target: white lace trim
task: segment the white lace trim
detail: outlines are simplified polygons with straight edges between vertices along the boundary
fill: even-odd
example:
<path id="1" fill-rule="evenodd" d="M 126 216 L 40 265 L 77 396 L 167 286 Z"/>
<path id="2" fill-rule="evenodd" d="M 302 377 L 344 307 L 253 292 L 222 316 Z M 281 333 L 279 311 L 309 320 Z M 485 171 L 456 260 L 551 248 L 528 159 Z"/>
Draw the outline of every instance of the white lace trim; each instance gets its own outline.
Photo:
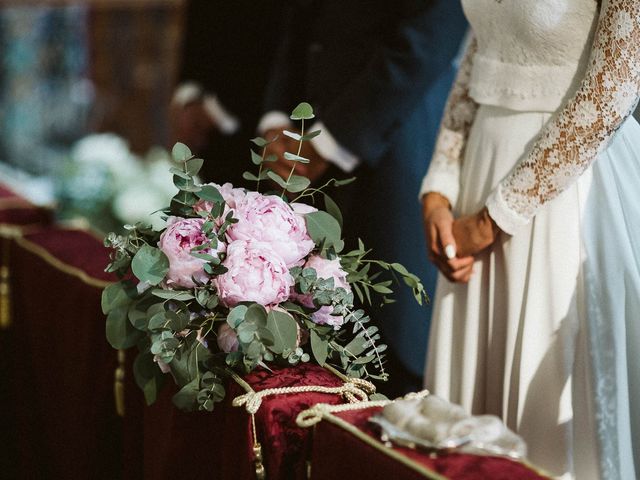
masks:
<path id="1" fill-rule="evenodd" d="M 572 98 L 558 114 L 543 130 L 532 148 L 500 184 L 499 192 L 491 196 L 491 202 L 497 224 L 506 231 L 513 230 L 509 222 L 501 224 L 499 219 L 516 216 L 530 220 L 541 206 L 555 198 L 577 179 L 607 146 L 612 136 L 634 109 L 640 94 L 640 2 L 636 0 L 604 0 L 589 63 L 580 87 Z"/>
<path id="2" fill-rule="evenodd" d="M 420 192 L 420 197 L 429 192 L 436 192 L 445 196 L 449 201 L 452 207 L 456 204 L 459 193 L 459 183 L 460 171 L 468 134 L 478 106 L 468 94 L 468 87 L 472 66 L 472 59 L 477 49 L 477 44 L 474 38 L 471 38 L 460 65 L 456 79 L 448 98 L 435 149 L 427 174 L 424 178 Z"/>

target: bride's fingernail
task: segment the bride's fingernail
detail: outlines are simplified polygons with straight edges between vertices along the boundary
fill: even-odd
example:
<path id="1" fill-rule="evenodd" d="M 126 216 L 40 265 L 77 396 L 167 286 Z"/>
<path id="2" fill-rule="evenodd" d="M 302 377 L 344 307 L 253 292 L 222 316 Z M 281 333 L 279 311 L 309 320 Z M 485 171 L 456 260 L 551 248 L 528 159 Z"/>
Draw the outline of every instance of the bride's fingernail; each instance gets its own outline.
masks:
<path id="1" fill-rule="evenodd" d="M 456 249 L 454 245 L 450 244 L 449 244 L 445 246 L 444 250 L 445 254 L 448 259 L 452 259 L 455 258 L 456 254 Z"/>

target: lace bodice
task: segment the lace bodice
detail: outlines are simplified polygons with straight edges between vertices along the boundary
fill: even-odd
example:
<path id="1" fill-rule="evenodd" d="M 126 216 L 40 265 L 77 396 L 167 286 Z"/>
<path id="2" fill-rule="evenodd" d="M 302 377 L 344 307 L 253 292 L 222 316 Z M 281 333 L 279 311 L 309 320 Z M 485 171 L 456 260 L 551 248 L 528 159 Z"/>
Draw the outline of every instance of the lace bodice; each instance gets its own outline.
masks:
<path id="1" fill-rule="evenodd" d="M 519 226 L 527 224 L 541 206 L 554 198 L 578 178 L 605 147 L 613 134 L 634 109 L 640 92 L 640 0 L 603 0 L 598 15 L 595 0 L 468 0 L 463 3 L 476 37 L 469 47 L 447 104 L 434 156 L 421 192 L 437 191 L 448 197 L 452 204 L 456 202 L 458 179 L 466 138 L 476 110 L 476 104 L 486 99 L 473 88 L 484 70 L 477 68 L 476 61 L 480 58 L 522 67 L 529 72 L 547 68 L 575 68 L 575 74 L 567 84 L 566 77 L 542 76 L 528 85 L 557 83 L 563 86 L 561 105 L 532 146 L 519 161 L 511 173 L 500 183 L 487 200 L 490 214 L 503 231 L 513 234 Z M 511 36 L 486 28 L 502 16 L 510 17 Z M 516 91 L 521 85 L 518 75 L 502 75 L 503 82 L 510 82 Z M 499 95 L 492 98 L 510 109 L 509 101 Z M 544 28 L 548 35 L 540 36 Z"/>

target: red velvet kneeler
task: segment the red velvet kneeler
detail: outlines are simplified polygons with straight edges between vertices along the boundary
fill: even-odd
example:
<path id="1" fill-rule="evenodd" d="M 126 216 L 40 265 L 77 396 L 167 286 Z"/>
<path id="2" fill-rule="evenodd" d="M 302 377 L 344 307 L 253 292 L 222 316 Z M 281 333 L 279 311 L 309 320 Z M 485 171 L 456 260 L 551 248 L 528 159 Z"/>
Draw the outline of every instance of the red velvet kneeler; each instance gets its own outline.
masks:
<path id="1" fill-rule="evenodd" d="M 8 259 L 11 293 L 10 298 L 11 322 L 0 334 L 0 352 L 2 393 L 0 397 L 0 463 L 3 478 L 73 478 L 112 479 L 120 477 L 121 464 L 120 420 L 114 406 L 114 371 L 117 366 L 117 352 L 107 344 L 104 333 L 105 321 L 100 306 L 101 289 L 114 279 L 102 271 L 108 260 L 108 254 L 101 241 L 85 231 L 47 228 L 2 242 L 3 258 Z"/>
<path id="2" fill-rule="evenodd" d="M 15 192 L 8 186 L 0 184 L 0 225 L 18 225 L 22 226 L 29 225 L 47 225 L 51 223 L 53 216 L 52 210 L 34 205 Z"/>
<path id="3" fill-rule="evenodd" d="M 434 480 L 448 479 L 453 480 L 541 480 L 547 478 L 527 465 L 503 458 L 462 454 L 443 454 L 431 457 L 428 453 L 407 448 L 385 446 L 379 439 L 377 428 L 367 420 L 370 416 L 380 411 L 381 407 L 370 408 L 325 415 L 324 419 L 314 427 L 311 472 L 311 480 L 331 480 L 339 478 L 346 478 L 376 480 L 422 480 L 426 478 Z"/>
<path id="4" fill-rule="evenodd" d="M 231 400 L 247 392 L 239 385 L 230 379 L 224 403 L 216 405 L 214 412 L 182 413 L 171 404 L 171 397 L 175 390 L 173 386 L 165 388 L 157 402 L 152 407 L 144 407 L 140 392 L 130 393 L 129 389 L 138 387 L 127 385 L 127 412 L 125 416 L 125 446 L 134 443 L 126 438 L 142 438 L 144 461 L 141 473 L 134 465 L 129 465 L 127 478 L 143 478 L 150 480 L 185 478 L 196 480 L 255 479 L 251 418 L 244 407 L 232 407 Z M 310 430 L 297 427 L 294 421 L 299 413 L 317 403 L 337 404 L 345 402 L 339 395 L 310 392 L 265 397 L 255 417 L 258 440 L 261 444 L 267 480 L 305 479 L 311 446 Z M 314 364 L 303 364 L 296 367 L 277 369 L 272 373 L 260 368 L 244 378 L 254 391 L 293 386 L 318 386 L 335 387 L 343 385 L 343 381 L 332 373 Z M 137 416 L 143 417 L 143 436 L 136 432 Z"/>

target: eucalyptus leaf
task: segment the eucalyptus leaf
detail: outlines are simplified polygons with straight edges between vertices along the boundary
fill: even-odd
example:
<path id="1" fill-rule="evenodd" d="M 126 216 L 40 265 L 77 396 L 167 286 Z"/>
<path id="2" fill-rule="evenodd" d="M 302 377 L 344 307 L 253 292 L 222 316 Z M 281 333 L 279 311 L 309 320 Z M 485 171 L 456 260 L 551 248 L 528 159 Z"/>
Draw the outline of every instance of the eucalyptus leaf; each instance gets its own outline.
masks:
<path id="1" fill-rule="evenodd" d="M 297 341 L 298 326 L 294 318 L 289 314 L 275 310 L 271 310 L 268 314 L 267 319 L 267 329 L 273 334 L 273 346 L 270 347 L 273 352 L 280 355 L 284 350 L 291 349 L 295 349 Z"/>
<path id="2" fill-rule="evenodd" d="M 245 322 L 250 322 L 258 326 L 262 326 L 262 327 L 267 325 L 267 313 L 266 309 L 261 304 L 254 303 L 249 306 L 244 316 Z"/>
<path id="3" fill-rule="evenodd" d="M 288 160 L 305 164 L 311 163 L 309 159 L 289 152 L 285 152 L 283 157 L 287 160 Z"/>
<path id="4" fill-rule="evenodd" d="M 261 137 L 256 137 L 250 140 L 250 141 L 259 147 L 264 147 L 270 143 L 265 139 Z"/>
<path id="5" fill-rule="evenodd" d="M 300 141 L 302 137 L 301 135 L 295 132 L 287 131 L 289 130 L 284 130 L 282 133 L 286 136 L 296 141 Z"/>
<path id="6" fill-rule="evenodd" d="M 343 227 L 343 217 L 340 209 L 333 199 L 325 193 L 324 196 L 325 208 L 327 212 L 336 219 L 338 223 L 341 228 Z"/>
<path id="7" fill-rule="evenodd" d="M 172 147 L 172 158 L 177 162 L 184 162 L 188 160 L 193 157 L 191 150 L 184 143 L 178 142 Z"/>
<path id="8" fill-rule="evenodd" d="M 201 199 L 207 201 L 218 203 L 223 203 L 224 199 L 217 188 L 212 185 L 202 185 L 200 191 L 196 192 L 196 196 Z"/>
<path id="9" fill-rule="evenodd" d="M 152 292 L 153 295 L 164 299 L 171 300 L 186 301 L 191 300 L 195 298 L 191 292 L 185 291 L 172 290 L 154 289 Z"/>
<path id="10" fill-rule="evenodd" d="M 156 399 L 158 394 L 164 383 L 165 377 L 154 360 L 154 355 L 147 351 L 138 355 L 135 360 L 133 366 L 133 372 L 136 383 L 144 393 L 145 400 L 147 405 L 152 405 Z"/>
<path id="11" fill-rule="evenodd" d="M 186 173 L 182 170 L 179 169 L 175 167 L 170 167 L 169 172 L 177 176 L 186 180 L 191 180 L 191 176 Z"/>
<path id="12" fill-rule="evenodd" d="M 337 220 L 327 212 L 318 211 L 306 214 L 305 218 L 309 235 L 314 241 L 318 245 L 325 243 L 325 245 L 330 245 L 336 242 L 340 241 L 341 229 Z"/>
<path id="13" fill-rule="evenodd" d="M 250 172 L 246 171 L 242 174 L 243 179 L 250 181 L 257 181 L 259 180 L 258 176 Z"/>
<path id="14" fill-rule="evenodd" d="M 145 331 L 147 330 L 148 320 L 147 312 L 136 307 L 131 307 L 128 312 L 128 317 L 129 321 L 132 325 L 132 326 L 138 330 Z"/>
<path id="15" fill-rule="evenodd" d="M 321 130 L 315 130 L 301 137 L 301 140 L 304 141 L 308 141 L 316 137 L 321 134 Z"/>
<path id="16" fill-rule="evenodd" d="M 128 319 L 128 307 L 122 306 L 111 310 L 107 316 L 105 329 L 107 339 L 111 346 L 116 349 L 126 349 L 135 345 L 144 334 L 140 331 L 134 328 Z"/>
<path id="17" fill-rule="evenodd" d="M 202 167 L 204 163 L 204 160 L 199 158 L 193 158 L 189 160 L 187 160 L 185 166 L 187 175 L 194 176 L 198 174 Z"/>
<path id="18" fill-rule="evenodd" d="M 339 187 L 341 186 L 345 186 L 355 181 L 356 179 L 356 177 L 351 177 L 351 178 L 340 180 L 334 180 L 334 185 Z"/>
<path id="19" fill-rule="evenodd" d="M 131 281 L 119 281 L 108 286 L 103 290 L 101 298 L 101 305 L 103 314 L 108 314 L 112 309 L 130 304 L 132 300 L 137 294 L 136 288 Z"/>
<path id="20" fill-rule="evenodd" d="M 320 366 L 324 366 L 328 355 L 328 341 L 323 339 L 319 336 L 315 330 L 311 330 L 310 335 L 311 346 L 314 357 Z"/>
<path id="21" fill-rule="evenodd" d="M 195 378 L 184 386 L 173 396 L 172 400 L 175 406 L 181 410 L 186 411 L 195 411 L 198 405 L 197 400 L 199 389 L 199 383 L 198 378 Z"/>
<path id="22" fill-rule="evenodd" d="M 166 328 L 167 319 L 166 316 L 166 312 L 162 311 L 155 314 L 149 319 L 148 328 L 150 330 L 157 330 L 161 329 Z"/>
<path id="23" fill-rule="evenodd" d="M 246 305 L 238 305 L 230 310 L 227 316 L 227 322 L 231 327 L 235 329 L 239 324 L 243 322 L 248 308 Z"/>
<path id="24" fill-rule="evenodd" d="M 256 165 L 260 165 L 263 161 L 262 156 L 250 149 L 251 158 L 252 162 Z"/>
<path id="25" fill-rule="evenodd" d="M 300 192 L 306 189 L 310 184 L 310 180 L 303 176 L 296 175 L 292 175 L 288 183 L 285 184 L 284 188 L 286 188 L 289 192 L 296 193 Z"/>
<path id="26" fill-rule="evenodd" d="M 293 120 L 306 120 L 311 119 L 315 117 L 312 106 L 306 102 L 302 102 L 294 109 L 290 117 Z"/>
<path id="27" fill-rule="evenodd" d="M 267 170 L 267 176 L 272 180 L 277 183 L 280 187 L 285 188 L 287 187 L 287 181 L 279 175 L 273 171 L 269 170 L 268 172 Z"/>

